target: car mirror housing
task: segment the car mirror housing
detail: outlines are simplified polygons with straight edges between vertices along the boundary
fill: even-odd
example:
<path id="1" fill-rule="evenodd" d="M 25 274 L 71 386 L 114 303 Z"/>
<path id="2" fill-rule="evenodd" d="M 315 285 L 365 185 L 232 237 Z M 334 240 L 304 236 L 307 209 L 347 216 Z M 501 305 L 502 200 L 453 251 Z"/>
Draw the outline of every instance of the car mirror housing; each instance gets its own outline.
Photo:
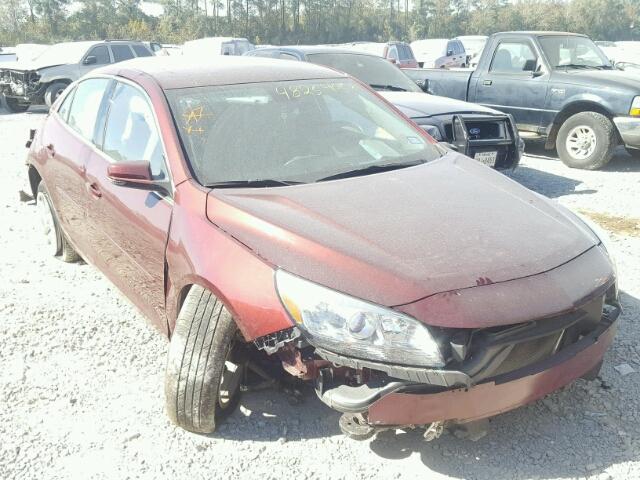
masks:
<path id="1" fill-rule="evenodd" d="M 156 183 L 152 177 L 150 165 L 150 161 L 125 161 L 109 164 L 107 171 L 107 175 L 112 182 L 117 185 L 142 188 L 147 188 L 154 187 Z"/>
<path id="2" fill-rule="evenodd" d="M 96 64 L 97 60 L 97 57 L 93 56 L 89 56 L 85 58 L 83 62 L 84 65 L 91 65 Z"/>

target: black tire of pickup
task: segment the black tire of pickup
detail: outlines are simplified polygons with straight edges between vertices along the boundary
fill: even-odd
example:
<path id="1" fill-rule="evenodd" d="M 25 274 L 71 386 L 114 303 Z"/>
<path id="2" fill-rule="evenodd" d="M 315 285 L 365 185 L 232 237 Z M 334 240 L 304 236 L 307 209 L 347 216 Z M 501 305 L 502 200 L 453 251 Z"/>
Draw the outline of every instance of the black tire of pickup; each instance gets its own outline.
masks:
<path id="1" fill-rule="evenodd" d="M 167 414 L 175 424 L 186 430 L 199 433 L 212 433 L 219 421 L 231 413 L 238 404 L 240 395 L 240 384 L 244 370 L 244 346 L 238 338 L 238 329 L 230 313 L 218 298 L 202 287 L 197 285 L 190 288 L 180 312 L 171 339 L 165 377 L 165 403 Z"/>
<path id="2" fill-rule="evenodd" d="M 8 110 L 12 113 L 22 113 L 28 110 L 29 106 L 28 104 L 23 104 L 19 103 L 17 99 L 13 98 L 8 98 L 4 97 L 5 103 Z"/>
<path id="3" fill-rule="evenodd" d="M 617 145 L 615 128 L 611 120 L 604 115 L 596 112 L 580 112 L 568 118 L 561 126 L 558 132 L 556 143 L 556 149 L 561 161 L 566 165 L 571 168 L 594 170 L 601 168 L 609 162 Z M 569 137 L 576 129 L 584 126 L 585 131 L 592 132 L 595 138 L 595 147 L 589 155 L 582 158 L 577 157 L 571 154 L 567 148 L 567 141 Z"/>
<path id="4" fill-rule="evenodd" d="M 53 104 L 61 93 L 65 90 L 69 83 L 61 82 L 53 82 L 46 90 L 44 96 L 45 103 L 48 108 L 51 108 L 52 104 Z"/>

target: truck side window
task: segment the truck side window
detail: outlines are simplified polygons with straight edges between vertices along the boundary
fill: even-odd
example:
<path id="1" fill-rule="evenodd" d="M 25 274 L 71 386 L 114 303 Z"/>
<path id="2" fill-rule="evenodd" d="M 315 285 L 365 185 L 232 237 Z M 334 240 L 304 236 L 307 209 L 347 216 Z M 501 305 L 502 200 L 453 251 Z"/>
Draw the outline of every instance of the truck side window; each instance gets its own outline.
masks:
<path id="1" fill-rule="evenodd" d="M 91 49 L 87 56 L 88 57 L 92 56 L 96 57 L 95 65 L 100 65 L 112 63 L 111 62 L 109 54 L 107 47 L 104 45 L 98 45 Z"/>
<path id="2" fill-rule="evenodd" d="M 491 64 L 490 71 L 498 73 L 507 73 L 512 74 L 516 73 L 531 72 L 536 70 L 538 62 L 537 56 L 528 43 L 520 42 L 502 42 L 497 48 Z"/>

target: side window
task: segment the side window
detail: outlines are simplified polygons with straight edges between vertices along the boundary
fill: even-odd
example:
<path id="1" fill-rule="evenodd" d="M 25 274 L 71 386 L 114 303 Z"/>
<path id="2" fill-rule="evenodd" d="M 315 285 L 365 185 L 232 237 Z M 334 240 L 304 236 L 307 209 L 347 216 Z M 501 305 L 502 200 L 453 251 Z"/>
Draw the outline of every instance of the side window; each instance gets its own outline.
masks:
<path id="1" fill-rule="evenodd" d="M 458 51 L 459 54 L 463 54 L 465 53 L 465 49 L 463 43 L 459 41 L 457 41 Z"/>
<path id="2" fill-rule="evenodd" d="M 394 45 L 390 47 L 387 54 L 388 59 L 399 60 L 397 49 L 395 45 Z"/>
<path id="3" fill-rule="evenodd" d="M 448 56 L 455 54 L 454 46 L 454 42 L 449 41 L 447 44 L 445 55 Z"/>
<path id="4" fill-rule="evenodd" d="M 298 60 L 298 58 L 294 55 L 288 53 L 282 52 L 280 52 L 278 57 L 279 59 L 292 60 Z"/>
<path id="5" fill-rule="evenodd" d="M 503 42 L 497 48 L 489 70 L 499 73 L 516 73 L 531 72 L 536 70 L 538 62 L 537 56 L 528 43 L 519 42 Z"/>
<path id="6" fill-rule="evenodd" d="M 95 78 L 82 81 L 76 88 L 68 117 L 68 122 L 69 126 L 79 133 L 85 139 L 95 144 L 99 143 L 96 135 L 101 126 L 97 122 L 101 108 L 104 94 L 111 80 L 102 78 Z"/>
<path id="7" fill-rule="evenodd" d="M 87 57 L 95 57 L 96 61 L 92 64 L 96 65 L 100 65 L 112 63 L 111 62 L 109 54 L 107 47 L 104 45 L 99 45 L 92 48 L 88 53 Z"/>
<path id="8" fill-rule="evenodd" d="M 151 52 L 145 47 L 141 45 L 132 45 L 132 47 L 137 57 L 145 57 L 152 56 Z"/>
<path id="9" fill-rule="evenodd" d="M 72 104 L 75 93 L 75 87 L 72 91 L 67 94 L 62 103 L 59 107 L 57 112 L 60 117 L 66 122 L 68 121 L 69 112 Z"/>
<path id="10" fill-rule="evenodd" d="M 113 54 L 115 63 L 130 59 L 134 57 L 133 53 L 128 45 L 111 45 L 111 49 Z"/>
<path id="11" fill-rule="evenodd" d="M 122 83 L 118 83 L 110 100 L 111 104 L 106 126 L 102 150 L 115 161 L 133 161 L 148 160 L 151 164 L 151 171 L 155 179 L 163 179 L 167 177 L 164 162 L 162 145 L 150 104 L 139 90 L 129 85 Z"/>

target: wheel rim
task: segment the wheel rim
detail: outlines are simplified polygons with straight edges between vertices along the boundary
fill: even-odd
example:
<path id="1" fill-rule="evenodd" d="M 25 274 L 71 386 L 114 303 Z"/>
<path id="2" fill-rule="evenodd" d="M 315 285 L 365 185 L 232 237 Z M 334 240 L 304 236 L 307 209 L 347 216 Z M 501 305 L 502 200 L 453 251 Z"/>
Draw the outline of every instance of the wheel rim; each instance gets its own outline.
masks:
<path id="1" fill-rule="evenodd" d="M 224 366 L 219 386 L 218 401 L 220 408 L 223 410 L 231 405 L 235 396 L 238 392 L 242 378 L 243 372 L 243 364 L 239 360 L 237 341 L 233 341 L 229 347 L 225 359 Z"/>
<path id="2" fill-rule="evenodd" d="M 597 144 L 597 140 L 595 132 L 591 127 L 585 126 L 579 126 L 572 129 L 567 136 L 566 145 L 567 150 L 572 157 L 581 160 L 583 160 L 591 156 L 595 151 Z"/>
<path id="3" fill-rule="evenodd" d="M 58 245 L 56 228 L 49 202 L 46 196 L 43 192 L 38 192 L 36 206 L 40 224 L 44 238 L 44 246 L 51 254 L 55 256 L 58 250 Z"/>

